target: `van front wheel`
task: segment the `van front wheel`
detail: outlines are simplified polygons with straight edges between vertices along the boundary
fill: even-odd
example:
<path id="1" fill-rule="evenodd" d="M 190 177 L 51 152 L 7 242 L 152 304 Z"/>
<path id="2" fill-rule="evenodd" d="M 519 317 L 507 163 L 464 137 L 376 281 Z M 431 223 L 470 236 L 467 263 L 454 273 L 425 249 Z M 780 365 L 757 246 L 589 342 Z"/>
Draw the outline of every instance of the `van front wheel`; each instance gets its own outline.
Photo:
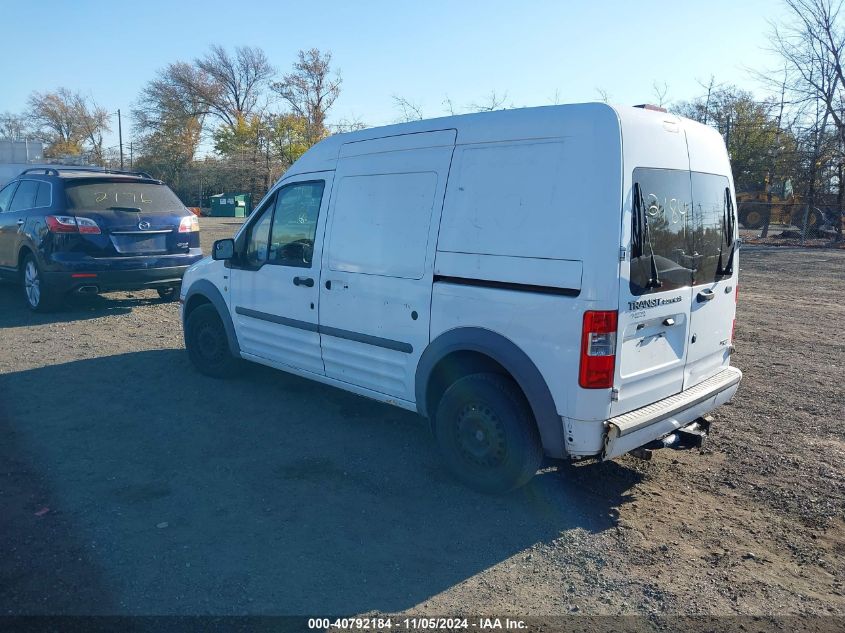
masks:
<path id="1" fill-rule="evenodd" d="M 531 410 L 523 394 L 512 379 L 498 374 L 480 373 L 466 376 L 458 380 L 447 389 L 440 402 L 435 415 L 434 431 L 444 462 L 453 475 L 473 489 L 487 493 L 504 493 L 524 485 L 533 477 L 542 462 L 543 451 Z"/>
<path id="2" fill-rule="evenodd" d="M 210 304 L 203 304 L 194 309 L 189 315 L 185 323 L 186 338 L 186 346 L 190 359 L 200 372 L 211 377 L 220 378 L 230 377 L 237 373 L 239 361 L 231 353 L 228 346 L 228 340 L 225 329 L 218 313 L 214 306 Z"/>

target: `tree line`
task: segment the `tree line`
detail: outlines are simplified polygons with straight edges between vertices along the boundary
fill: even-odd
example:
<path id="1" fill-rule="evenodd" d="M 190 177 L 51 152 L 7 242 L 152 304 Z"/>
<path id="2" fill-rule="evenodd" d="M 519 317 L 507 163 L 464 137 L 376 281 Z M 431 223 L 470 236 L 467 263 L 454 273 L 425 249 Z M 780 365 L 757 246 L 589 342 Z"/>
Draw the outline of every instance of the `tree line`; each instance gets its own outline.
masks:
<path id="1" fill-rule="evenodd" d="M 175 62 L 162 69 L 142 88 L 127 121 L 131 126 L 131 140 L 124 144 L 124 165 L 147 172 L 167 182 L 188 206 L 207 206 L 209 194 L 237 190 L 262 195 L 283 172 L 312 145 L 333 132 L 360 128 L 362 124 L 353 122 L 329 126 L 326 117 L 341 92 L 341 75 L 332 69 L 332 54 L 314 49 L 300 51 L 289 72 L 280 74 L 260 47 L 240 47 L 230 51 L 221 46 L 212 46 L 204 55 L 193 60 Z M 52 91 L 31 93 L 24 114 L 5 113 L 0 118 L 0 138 L 42 140 L 45 144 L 45 156 L 50 159 L 71 160 L 76 157 L 91 163 L 113 168 L 119 166 L 119 147 L 104 147 L 103 137 L 115 128 L 115 116 L 91 98 L 64 87 Z"/>
<path id="2" fill-rule="evenodd" d="M 298 157 L 327 134 L 366 127 L 361 121 L 344 121 L 331 127 L 327 118 L 342 89 L 341 75 L 332 68 L 332 54 L 314 49 L 300 51 L 288 72 L 280 73 L 259 47 L 239 47 L 232 51 L 213 45 L 205 54 L 190 61 L 177 61 L 160 70 L 142 89 L 131 112 L 130 164 L 168 182 L 188 206 L 207 206 L 208 195 L 238 189 L 260 196 Z M 845 206 L 845 72 L 842 65 L 845 35 L 841 0 L 783 0 L 789 14 L 784 23 L 772 25 L 769 39 L 781 67 L 753 73 L 770 95 L 761 99 L 740 86 L 719 83 L 714 76 L 702 83 L 699 96 L 669 103 L 667 84 L 653 86 L 655 100 L 672 111 L 718 129 L 725 139 L 731 157 L 736 187 L 739 192 L 764 192 L 772 202 L 784 196 L 784 183 L 791 181 L 797 202 L 841 211 Z M 31 94 L 26 113 L 0 115 L 0 137 L 43 139 L 48 157 L 83 155 L 95 164 L 116 166 L 116 146 L 103 147 L 103 137 L 114 129 L 114 114 L 81 93 L 62 88 Z M 486 100 L 457 109 L 448 96 L 443 102 L 443 114 L 508 108 L 507 95 L 492 92 Z M 393 95 L 399 121 L 424 118 L 422 108 L 408 98 Z M 837 238 L 842 239 L 841 213 L 837 212 Z"/>

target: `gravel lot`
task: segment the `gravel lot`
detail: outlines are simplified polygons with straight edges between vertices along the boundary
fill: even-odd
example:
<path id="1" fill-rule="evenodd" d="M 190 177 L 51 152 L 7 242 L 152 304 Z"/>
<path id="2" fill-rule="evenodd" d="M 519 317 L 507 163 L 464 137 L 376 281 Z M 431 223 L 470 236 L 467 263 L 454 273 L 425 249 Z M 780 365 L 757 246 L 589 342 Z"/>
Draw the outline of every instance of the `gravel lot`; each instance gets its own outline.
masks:
<path id="1" fill-rule="evenodd" d="M 844 614 L 845 366 L 844 251 L 747 248 L 743 250 L 736 362 L 746 376 L 735 402 L 719 410 L 713 436 L 702 453 L 659 451 L 649 463 L 629 458 L 606 464 L 550 465 L 525 488 L 500 499 L 477 495 L 452 482 L 441 468 L 424 422 L 410 413 L 270 369 L 248 366 L 240 379 L 221 383 L 195 373 L 184 352 L 177 303 L 160 303 L 154 292 L 120 293 L 78 300 L 54 315 L 30 315 L 14 286 L 0 284 L 0 614 L 309 614 L 383 612 L 533 614 Z M 202 219 L 204 248 L 236 229 L 236 221 Z"/>

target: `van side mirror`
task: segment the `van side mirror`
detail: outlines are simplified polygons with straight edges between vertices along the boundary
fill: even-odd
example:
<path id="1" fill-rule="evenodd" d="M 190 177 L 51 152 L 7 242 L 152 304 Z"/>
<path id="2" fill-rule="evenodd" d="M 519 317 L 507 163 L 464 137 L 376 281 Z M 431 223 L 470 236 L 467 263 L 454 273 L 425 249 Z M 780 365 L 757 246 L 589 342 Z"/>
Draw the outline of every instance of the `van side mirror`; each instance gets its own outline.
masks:
<path id="1" fill-rule="evenodd" d="M 229 260 L 233 258 L 235 253 L 235 244 L 233 239 L 229 238 L 215 241 L 212 250 L 212 260 Z"/>

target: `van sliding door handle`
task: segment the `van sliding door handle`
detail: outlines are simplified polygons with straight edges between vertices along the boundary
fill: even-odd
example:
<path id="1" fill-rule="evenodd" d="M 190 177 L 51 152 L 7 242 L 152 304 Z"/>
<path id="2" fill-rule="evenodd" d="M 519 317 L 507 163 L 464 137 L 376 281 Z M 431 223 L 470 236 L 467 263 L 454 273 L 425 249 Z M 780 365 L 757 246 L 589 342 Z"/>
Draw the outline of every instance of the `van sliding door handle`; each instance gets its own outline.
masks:
<path id="1" fill-rule="evenodd" d="M 715 294 L 712 289 L 707 289 L 699 292 L 697 296 L 697 301 L 700 303 L 712 300 L 715 298 Z"/>
<path id="2" fill-rule="evenodd" d="M 295 276 L 293 280 L 294 285 L 299 286 L 314 287 L 314 282 L 313 278 Z"/>

